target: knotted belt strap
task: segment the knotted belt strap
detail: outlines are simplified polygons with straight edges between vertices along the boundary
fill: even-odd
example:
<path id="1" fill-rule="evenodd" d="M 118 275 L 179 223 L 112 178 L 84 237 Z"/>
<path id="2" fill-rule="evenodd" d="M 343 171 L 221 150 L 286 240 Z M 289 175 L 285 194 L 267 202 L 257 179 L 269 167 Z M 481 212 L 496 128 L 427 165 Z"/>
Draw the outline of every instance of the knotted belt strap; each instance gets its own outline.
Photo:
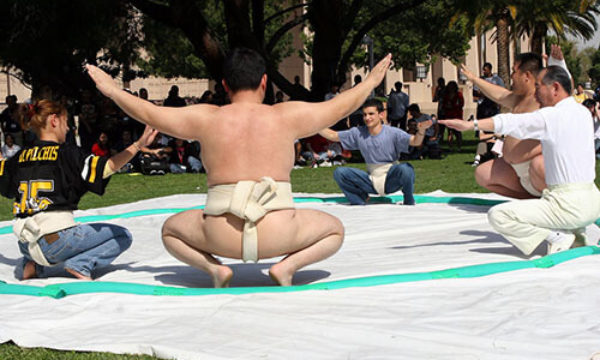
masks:
<path id="1" fill-rule="evenodd" d="M 256 222 L 270 211 L 275 210 L 294 208 L 290 182 L 275 182 L 271 177 L 262 177 L 260 181 L 241 181 L 235 184 L 213 186 L 208 189 L 207 196 L 207 202 L 204 211 L 206 215 L 221 215 L 225 213 L 230 213 L 245 220 L 242 238 L 242 258 L 244 262 L 251 261 L 258 262 L 258 250 Z"/>

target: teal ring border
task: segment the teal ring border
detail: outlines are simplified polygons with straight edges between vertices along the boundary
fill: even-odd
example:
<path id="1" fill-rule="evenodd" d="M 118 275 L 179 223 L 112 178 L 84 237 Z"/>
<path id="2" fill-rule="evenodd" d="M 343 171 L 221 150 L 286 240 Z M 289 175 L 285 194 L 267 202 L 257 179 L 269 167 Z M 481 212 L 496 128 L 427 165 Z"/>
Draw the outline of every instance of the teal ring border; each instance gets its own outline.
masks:
<path id="1" fill-rule="evenodd" d="M 10 284 L 0 281 L 0 294 L 9 295 L 22 295 L 48 297 L 59 299 L 71 295 L 95 293 L 117 293 L 141 295 L 168 296 L 195 296 L 228 294 L 233 295 L 240 295 L 258 293 L 279 293 L 318 290 L 333 290 L 357 287 L 367 287 L 419 281 L 454 278 L 469 278 L 485 276 L 505 272 L 534 268 L 549 268 L 564 262 L 585 256 L 600 254 L 600 249 L 596 246 L 585 246 L 550 255 L 534 260 L 504 262 L 474 265 L 428 272 L 373 276 L 285 287 L 242 287 L 213 289 L 215 288 L 183 288 L 119 282 L 75 282 L 38 286 L 15 284 Z M 155 209 L 135 211 L 121 214 L 87 216 L 76 218 L 81 222 L 104 221 L 117 218 L 125 218 L 172 213 L 193 209 L 202 209 L 202 206 L 183 209 Z M 470 205 L 495 205 L 504 201 L 461 197 L 447 197 L 415 196 L 416 203 L 440 203 Z M 328 197 L 322 198 L 308 197 L 306 198 L 295 198 L 296 203 L 314 202 L 331 203 L 337 203 L 346 202 L 344 197 Z M 388 196 L 384 197 L 373 198 L 371 202 L 382 203 L 394 203 L 402 200 L 402 196 Z M 12 231 L 10 226 L 0 228 L 0 234 L 5 234 L 4 229 L 9 228 L 8 234 Z M 595 223 L 599 224 L 600 220 Z"/>

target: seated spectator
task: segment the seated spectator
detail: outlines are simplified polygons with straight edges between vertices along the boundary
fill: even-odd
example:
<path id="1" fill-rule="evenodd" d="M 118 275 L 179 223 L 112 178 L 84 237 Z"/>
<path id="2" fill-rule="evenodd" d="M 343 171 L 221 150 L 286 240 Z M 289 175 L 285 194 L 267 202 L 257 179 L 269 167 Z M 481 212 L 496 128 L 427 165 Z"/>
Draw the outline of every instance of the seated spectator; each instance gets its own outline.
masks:
<path id="1" fill-rule="evenodd" d="M 108 141 L 109 139 L 107 133 L 103 132 L 101 132 L 97 140 L 92 146 L 92 153 L 97 156 L 110 157 L 111 155 L 111 150 L 109 147 Z"/>
<path id="2" fill-rule="evenodd" d="M 5 144 L 2 146 L 1 151 L 1 155 L 3 159 L 9 159 L 14 156 L 17 152 L 21 150 L 21 147 L 15 143 L 13 135 L 9 134 L 5 134 Z"/>
<path id="3" fill-rule="evenodd" d="M 429 150 L 431 147 L 432 152 L 436 152 L 435 156 L 439 158 L 439 142 L 438 138 L 439 134 L 439 126 L 436 117 L 421 113 L 419 105 L 412 103 L 407 109 L 407 118 L 410 120 L 415 120 L 416 124 L 412 126 L 416 128 L 418 123 L 426 122 L 431 120 L 433 125 L 426 130 L 424 140 L 420 145 L 415 147 L 419 151 L 416 151 L 417 158 L 422 158 L 424 156 L 429 154 Z"/>
<path id="4" fill-rule="evenodd" d="M 331 142 L 317 134 L 305 139 L 306 150 L 302 154 L 305 160 L 312 164 L 312 167 L 322 166 L 325 167 L 330 167 L 335 158 L 341 155 L 342 153 L 341 145 L 339 143 Z"/>
<path id="5" fill-rule="evenodd" d="M 128 147 L 133 144 L 132 134 L 130 130 L 123 130 L 122 135 L 121 133 L 121 138 L 114 148 L 118 152 L 122 151 Z M 126 164 L 118 172 L 125 172 L 140 171 L 140 161 L 139 157 L 135 156 Z"/>
<path id="6" fill-rule="evenodd" d="M 295 157 L 294 168 L 298 168 L 306 165 L 307 164 L 306 159 L 302 156 L 303 150 L 302 152 L 303 145 L 301 141 L 297 139 L 296 139 L 294 143 L 295 153 Z"/>
<path id="7" fill-rule="evenodd" d="M 575 93 L 573 96 L 575 99 L 577 103 L 583 104 L 584 101 L 590 98 L 586 92 L 585 92 L 583 84 L 579 83 L 576 88 Z"/>
<path id="8" fill-rule="evenodd" d="M 478 131 L 476 134 L 480 141 L 477 146 L 476 153 L 472 166 L 475 167 L 485 162 L 499 156 L 492 150 L 497 140 L 501 136 L 497 136 L 492 132 Z"/>
<path id="9" fill-rule="evenodd" d="M 169 150 L 173 150 L 159 143 L 157 135 L 149 146 L 142 146 L 140 150 L 141 152 L 141 170 L 144 175 L 165 175 L 169 170 Z"/>
<path id="10" fill-rule="evenodd" d="M 185 173 L 186 171 L 194 173 L 199 173 L 202 169 L 202 164 L 199 158 L 199 153 L 196 152 L 192 144 L 182 139 L 177 138 L 170 142 L 166 151 L 170 154 L 169 161 L 169 166 L 170 172 L 176 174 Z"/>

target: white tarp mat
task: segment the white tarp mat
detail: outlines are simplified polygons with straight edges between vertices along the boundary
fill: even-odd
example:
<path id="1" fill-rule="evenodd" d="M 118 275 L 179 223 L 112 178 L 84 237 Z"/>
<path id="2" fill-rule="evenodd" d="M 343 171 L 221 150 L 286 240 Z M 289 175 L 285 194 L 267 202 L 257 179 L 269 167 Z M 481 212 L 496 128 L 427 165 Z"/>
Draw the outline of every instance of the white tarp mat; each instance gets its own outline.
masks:
<path id="1" fill-rule="evenodd" d="M 0 343 L 12 340 L 20 346 L 70 350 L 152 354 L 162 358 L 189 359 L 339 359 L 590 359 L 600 348 L 600 256 L 590 254 L 546 269 L 528 269 L 475 278 L 422 281 L 370 287 L 353 287 L 341 290 L 194 296 L 148 296 L 106 293 L 74 295 L 60 299 L 14 295 L 0 295 Z M 488 226 L 485 206 L 437 204 L 419 204 L 413 207 L 385 204 L 352 207 L 338 204 L 303 203 L 298 207 L 321 209 L 341 218 L 346 228 L 345 242 L 341 250 L 331 258 L 301 270 L 294 279 L 295 284 L 355 278 L 375 275 L 409 273 L 439 270 L 470 265 L 527 259 Z M 210 279 L 203 273 L 177 261 L 164 250 L 160 238 L 160 227 L 168 215 L 155 215 L 109 221 L 130 228 L 135 242 L 97 281 L 112 281 L 183 287 L 210 287 Z M 98 209 L 77 212 L 75 216 L 124 213 L 135 210 L 162 208 L 184 208 L 204 204 L 204 195 L 179 195 Z M 20 257 L 14 235 L 1 235 L 0 240 L 0 280 L 11 283 L 41 286 L 74 281 L 70 278 L 37 279 L 21 282 L 15 279 L 14 269 Z M 250 264 L 224 259 L 234 270 L 233 286 L 272 286 L 267 270 L 276 259 Z M 463 196 L 498 198 L 491 195 L 459 194 Z M 437 196 L 449 195 L 436 191 Z"/>

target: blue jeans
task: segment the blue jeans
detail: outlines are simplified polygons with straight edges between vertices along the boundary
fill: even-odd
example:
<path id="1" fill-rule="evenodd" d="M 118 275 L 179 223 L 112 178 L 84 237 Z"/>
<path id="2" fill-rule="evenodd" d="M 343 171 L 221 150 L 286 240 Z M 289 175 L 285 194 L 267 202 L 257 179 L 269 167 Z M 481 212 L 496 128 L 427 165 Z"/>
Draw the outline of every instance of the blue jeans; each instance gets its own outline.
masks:
<path id="1" fill-rule="evenodd" d="M 66 268 L 71 269 L 85 276 L 90 276 L 94 269 L 104 267 L 108 265 L 132 244 L 132 234 L 126 229 L 117 225 L 102 223 L 95 224 L 81 224 L 58 232 L 59 238 L 51 244 L 47 243 L 43 236 L 38 242 L 45 257 L 50 264 L 62 264 L 62 266 L 44 267 L 36 263 L 36 273 L 38 277 L 45 277 L 56 272 L 56 268 L 62 270 Z M 32 261 L 27 244 L 19 242 L 19 248 L 27 261 Z"/>
<path id="2" fill-rule="evenodd" d="M 600 151 L 599 153 L 600 147 L 600 139 L 595 139 L 595 143 L 596 157 L 598 159 L 600 159 Z"/>
<path id="3" fill-rule="evenodd" d="M 352 206 L 353 205 L 364 205 L 369 194 L 377 194 L 367 172 L 355 168 L 347 167 L 338 167 L 334 172 L 334 179 Z M 402 190 L 404 197 L 404 205 L 414 205 L 415 201 L 413 195 L 414 190 L 415 174 L 412 165 L 406 163 L 393 165 L 386 176 L 385 187 L 386 194 Z"/>
<path id="4" fill-rule="evenodd" d="M 202 170 L 202 165 L 201 160 L 198 159 L 192 156 L 188 156 L 187 161 L 191 170 L 191 172 L 198 173 Z M 170 165 L 169 163 L 170 171 L 170 172 L 176 174 L 185 173 L 187 168 L 184 165 L 180 164 L 171 163 Z"/>

